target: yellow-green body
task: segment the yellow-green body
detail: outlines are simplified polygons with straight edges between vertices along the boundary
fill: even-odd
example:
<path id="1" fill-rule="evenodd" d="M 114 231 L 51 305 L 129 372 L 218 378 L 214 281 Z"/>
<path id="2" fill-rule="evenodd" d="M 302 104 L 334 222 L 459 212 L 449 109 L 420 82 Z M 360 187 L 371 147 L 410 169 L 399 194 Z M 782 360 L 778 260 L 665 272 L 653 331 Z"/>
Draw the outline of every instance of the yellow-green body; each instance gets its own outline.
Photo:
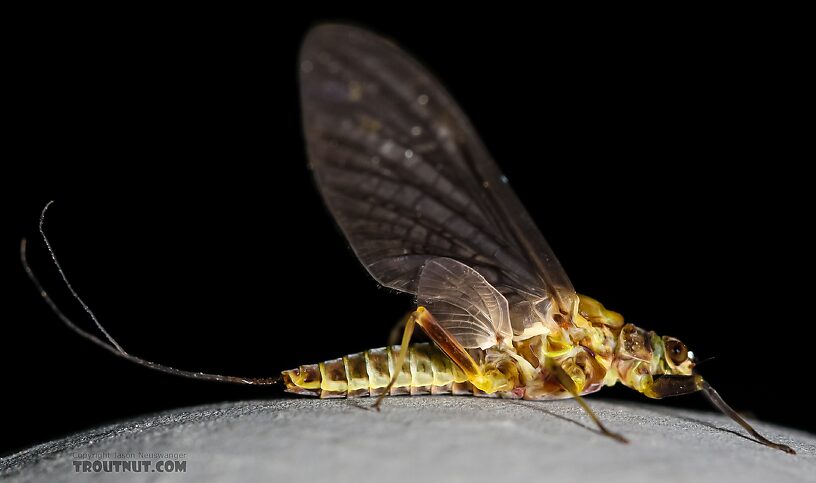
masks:
<path id="1" fill-rule="evenodd" d="M 374 349 L 315 364 L 303 365 L 295 369 L 283 371 L 282 376 L 287 391 L 304 395 L 318 396 L 323 398 L 344 397 L 379 396 L 387 386 L 392 376 L 400 346 L 393 346 Z M 407 359 L 400 369 L 395 382 L 390 390 L 388 395 L 451 394 L 465 394 L 473 391 L 466 375 L 441 351 L 431 343 L 420 343 L 410 345 Z"/>
<path id="2" fill-rule="evenodd" d="M 468 394 L 530 400 L 570 398 L 574 396 L 559 381 L 551 369 L 556 365 L 569 375 L 580 395 L 596 392 L 604 386 L 620 382 L 648 396 L 656 397 L 650 391 L 654 375 L 671 374 L 690 374 L 693 363 L 691 358 L 676 366 L 666 354 L 665 341 L 674 339 L 663 338 L 624 322 L 620 314 L 607 310 L 598 301 L 581 295 L 578 311 L 572 318 L 550 326 L 537 335 L 514 338 L 513 342 L 484 350 L 471 348 L 468 352 L 479 368 L 474 372 L 458 367 L 444 352 L 431 343 L 412 344 L 388 395 L 447 394 Z M 399 346 L 370 350 L 281 372 L 287 392 L 320 397 L 345 397 L 378 396 L 383 393 L 394 372 Z"/>

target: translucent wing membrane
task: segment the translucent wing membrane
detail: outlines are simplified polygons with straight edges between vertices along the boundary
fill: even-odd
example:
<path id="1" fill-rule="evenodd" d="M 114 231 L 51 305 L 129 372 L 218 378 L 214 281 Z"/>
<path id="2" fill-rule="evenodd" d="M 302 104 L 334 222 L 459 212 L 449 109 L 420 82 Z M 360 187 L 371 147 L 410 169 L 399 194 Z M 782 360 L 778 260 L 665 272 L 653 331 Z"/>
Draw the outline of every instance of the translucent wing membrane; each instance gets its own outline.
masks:
<path id="1" fill-rule="evenodd" d="M 384 39 L 352 27 L 328 25 L 311 30 L 301 50 L 301 93 L 305 132 L 310 163 L 324 199 L 355 252 L 372 276 L 386 287 L 417 294 L 420 272 L 430 258 L 447 257 L 473 268 L 512 302 L 520 300 L 555 300 L 560 311 L 570 313 L 576 300 L 573 287 L 544 239 L 479 140 L 466 117 L 435 79 L 403 51 Z"/>
<path id="2" fill-rule="evenodd" d="M 417 291 L 417 301 L 428 308 L 440 325 L 446 329 L 464 348 L 476 348 L 487 349 L 496 345 L 502 340 L 509 342 L 513 335 L 510 324 L 508 301 L 476 271 L 460 262 L 449 258 L 435 258 L 428 261 L 422 269 Z"/>

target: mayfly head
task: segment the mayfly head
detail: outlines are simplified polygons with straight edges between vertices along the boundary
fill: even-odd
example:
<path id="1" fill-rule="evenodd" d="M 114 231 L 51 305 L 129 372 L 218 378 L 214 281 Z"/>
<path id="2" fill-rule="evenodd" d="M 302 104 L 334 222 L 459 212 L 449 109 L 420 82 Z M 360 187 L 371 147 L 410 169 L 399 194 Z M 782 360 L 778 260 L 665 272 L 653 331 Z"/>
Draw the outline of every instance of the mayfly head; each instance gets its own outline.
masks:
<path id="1" fill-rule="evenodd" d="M 693 352 L 687 349 L 686 345 L 681 341 L 675 338 L 663 335 L 658 346 L 662 351 L 661 364 L 664 364 L 662 374 L 681 375 L 690 375 L 697 362 Z"/>
<path id="2" fill-rule="evenodd" d="M 656 397 L 649 392 L 653 385 L 655 377 L 668 375 L 675 376 L 690 376 L 695 365 L 694 354 L 678 339 L 666 336 L 658 336 L 655 332 L 642 329 L 632 324 L 626 324 L 621 329 L 615 351 L 615 358 L 614 365 L 620 380 L 625 385 L 651 397 Z"/>
<path id="3" fill-rule="evenodd" d="M 786 445 L 770 441 L 759 433 L 730 407 L 702 376 L 693 371 L 696 361 L 692 352 L 678 339 L 665 336 L 661 337 L 651 331 L 646 331 L 631 324 L 626 324 L 621 329 L 615 350 L 613 366 L 621 382 L 651 398 L 659 399 L 665 397 L 701 392 L 712 405 L 739 424 L 762 444 L 795 455 L 795 450 Z"/>

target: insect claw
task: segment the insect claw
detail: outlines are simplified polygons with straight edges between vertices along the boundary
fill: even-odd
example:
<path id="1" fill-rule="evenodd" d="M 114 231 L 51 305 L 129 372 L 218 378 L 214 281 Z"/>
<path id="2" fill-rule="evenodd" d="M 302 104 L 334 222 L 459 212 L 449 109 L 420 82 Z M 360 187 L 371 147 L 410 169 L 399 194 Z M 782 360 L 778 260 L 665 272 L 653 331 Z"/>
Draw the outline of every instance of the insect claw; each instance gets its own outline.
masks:
<path id="1" fill-rule="evenodd" d="M 607 436 L 623 444 L 629 444 L 629 440 L 625 437 L 620 434 L 611 431 L 606 428 L 600 421 L 601 420 L 596 420 L 600 431 L 603 435 Z"/>
<path id="2" fill-rule="evenodd" d="M 607 430 L 602 434 L 604 434 L 617 441 L 623 444 L 629 444 L 629 440 L 623 436 L 619 434 L 611 432 Z"/>

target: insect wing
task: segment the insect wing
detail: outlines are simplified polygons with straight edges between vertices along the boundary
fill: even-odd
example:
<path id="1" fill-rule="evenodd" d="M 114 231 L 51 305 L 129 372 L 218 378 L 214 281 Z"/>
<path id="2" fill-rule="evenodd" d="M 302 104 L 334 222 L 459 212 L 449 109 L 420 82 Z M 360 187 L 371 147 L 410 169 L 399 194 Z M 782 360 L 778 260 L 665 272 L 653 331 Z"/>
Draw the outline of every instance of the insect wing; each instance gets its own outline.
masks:
<path id="1" fill-rule="evenodd" d="M 461 262 L 448 258 L 434 258 L 427 262 L 421 272 L 417 293 L 418 303 L 425 305 L 435 317 L 439 324 L 465 348 L 476 348 L 487 349 L 496 345 L 498 340 L 510 341 L 513 335 L 511 327 L 508 301 L 477 272 Z"/>
<path id="2" fill-rule="evenodd" d="M 461 110 L 436 80 L 410 56 L 385 39 L 351 26 L 325 25 L 311 30 L 301 50 L 300 81 L 304 128 L 310 164 L 324 200 L 362 263 L 381 285 L 416 295 L 422 268 L 431 258 L 446 257 L 472 267 L 511 301 L 555 302 L 562 313 L 572 313 L 576 298 L 573 287 L 550 248 L 489 155 Z"/>

